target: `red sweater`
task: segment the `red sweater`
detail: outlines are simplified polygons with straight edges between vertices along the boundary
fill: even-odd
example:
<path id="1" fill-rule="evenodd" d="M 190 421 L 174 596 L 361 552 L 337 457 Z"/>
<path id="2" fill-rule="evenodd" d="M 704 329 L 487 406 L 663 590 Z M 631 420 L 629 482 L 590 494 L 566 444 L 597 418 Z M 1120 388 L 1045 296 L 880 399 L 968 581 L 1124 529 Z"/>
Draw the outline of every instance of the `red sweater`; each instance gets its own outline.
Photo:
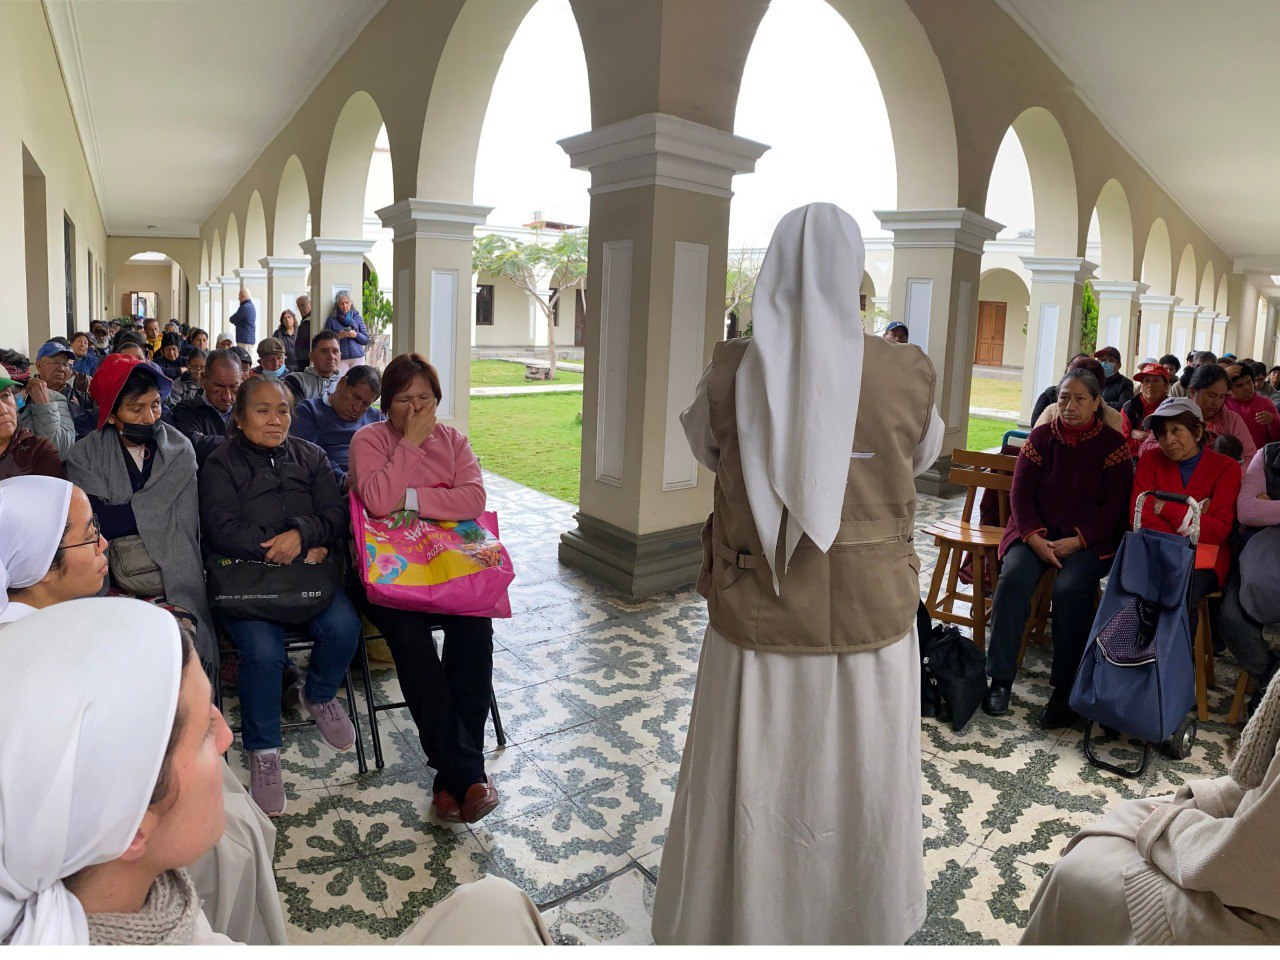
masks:
<path id="1" fill-rule="evenodd" d="M 1221 585 L 1225 583 L 1231 564 L 1231 555 L 1226 543 L 1236 524 L 1236 505 L 1242 482 L 1241 470 L 1237 462 L 1206 447 L 1187 484 L 1183 484 L 1178 466 L 1158 448 L 1145 450 L 1139 459 L 1134 479 L 1130 515 L 1140 492 L 1158 491 L 1184 494 L 1199 501 L 1210 500 L 1208 508 L 1202 512 L 1199 545 L 1196 562 L 1196 569 L 1214 569 Z M 1144 502 L 1141 524 L 1146 529 L 1185 535 L 1181 528 L 1187 516 L 1188 508 L 1179 503 L 1163 502 L 1159 515 L 1155 511 L 1156 500 L 1149 498 Z"/>

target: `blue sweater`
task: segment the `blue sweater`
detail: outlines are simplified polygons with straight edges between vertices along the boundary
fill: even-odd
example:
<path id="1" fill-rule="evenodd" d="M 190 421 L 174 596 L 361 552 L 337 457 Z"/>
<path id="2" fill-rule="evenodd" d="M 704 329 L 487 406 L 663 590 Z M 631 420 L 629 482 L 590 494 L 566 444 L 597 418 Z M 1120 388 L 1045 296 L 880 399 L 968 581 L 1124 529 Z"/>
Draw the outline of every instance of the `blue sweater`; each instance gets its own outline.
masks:
<path id="1" fill-rule="evenodd" d="M 344 316 L 331 314 L 326 321 L 325 329 L 339 334 L 345 330 L 353 330 L 357 336 L 349 338 L 341 338 L 339 342 L 341 359 L 346 360 L 361 358 L 365 355 L 364 346 L 370 342 L 368 330 L 359 312 L 354 309 Z"/>
<path id="2" fill-rule="evenodd" d="M 336 480 L 341 488 L 347 478 L 349 447 L 355 433 L 366 425 L 386 419 L 380 411 L 370 408 L 357 420 L 353 422 L 342 420 L 324 398 L 313 398 L 297 402 L 290 429 L 290 435 L 316 444 L 323 449 L 332 467 Z"/>
<path id="3" fill-rule="evenodd" d="M 251 346 L 255 345 L 256 329 L 256 308 L 251 300 L 245 300 L 230 318 L 230 322 L 234 326 L 237 344 Z"/>

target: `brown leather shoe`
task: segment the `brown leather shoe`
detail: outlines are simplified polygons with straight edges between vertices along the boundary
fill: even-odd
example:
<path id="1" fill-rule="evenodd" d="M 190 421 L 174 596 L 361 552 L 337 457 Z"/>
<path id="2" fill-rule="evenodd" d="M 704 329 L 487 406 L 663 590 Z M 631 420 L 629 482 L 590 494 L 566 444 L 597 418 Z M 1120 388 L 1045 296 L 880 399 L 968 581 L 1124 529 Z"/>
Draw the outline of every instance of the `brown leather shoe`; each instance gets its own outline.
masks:
<path id="1" fill-rule="evenodd" d="M 500 797 L 490 778 L 486 777 L 485 782 L 472 784 L 468 789 L 463 800 L 461 812 L 463 823 L 476 823 L 497 808 L 500 801 Z"/>
<path id="2" fill-rule="evenodd" d="M 445 790 L 434 791 L 433 798 L 433 804 L 437 821 L 448 823 L 462 823 L 462 812 L 457 800 L 452 794 Z"/>

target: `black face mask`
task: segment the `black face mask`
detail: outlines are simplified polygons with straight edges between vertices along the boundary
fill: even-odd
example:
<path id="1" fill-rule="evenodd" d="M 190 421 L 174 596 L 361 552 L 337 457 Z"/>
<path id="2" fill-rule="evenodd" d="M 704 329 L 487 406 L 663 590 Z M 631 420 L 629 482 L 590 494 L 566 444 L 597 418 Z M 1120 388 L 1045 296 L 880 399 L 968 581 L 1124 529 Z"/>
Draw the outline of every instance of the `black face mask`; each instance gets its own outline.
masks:
<path id="1" fill-rule="evenodd" d="M 122 437 L 129 442 L 136 444 L 146 444 L 154 441 L 155 429 L 155 424 L 137 424 L 117 422 L 116 427 Z"/>

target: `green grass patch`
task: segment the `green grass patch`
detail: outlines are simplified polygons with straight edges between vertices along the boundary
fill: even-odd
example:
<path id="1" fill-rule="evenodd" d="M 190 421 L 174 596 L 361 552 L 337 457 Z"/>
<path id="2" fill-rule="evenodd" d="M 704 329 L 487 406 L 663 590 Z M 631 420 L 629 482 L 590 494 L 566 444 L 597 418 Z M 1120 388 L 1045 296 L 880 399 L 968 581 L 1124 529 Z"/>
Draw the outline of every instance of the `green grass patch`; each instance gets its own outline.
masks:
<path id="1" fill-rule="evenodd" d="M 480 360 L 471 362 L 471 387 L 495 387 L 536 385 L 545 381 L 525 381 L 525 368 L 523 364 L 509 362 L 501 360 Z M 582 384 L 583 374 L 558 368 L 555 380 L 549 383 L 562 384 Z"/>
<path id="2" fill-rule="evenodd" d="M 1003 380 L 974 377 L 972 384 L 970 406 L 1016 413 L 1021 409 L 1022 380 Z"/>
<path id="3" fill-rule="evenodd" d="M 1012 429 L 1018 429 L 1018 425 L 1012 422 L 985 418 L 971 417 L 968 422 L 968 437 L 965 445 L 966 449 L 975 450 L 983 450 L 999 446 L 1005 433 Z"/>
<path id="4" fill-rule="evenodd" d="M 579 499 L 582 395 L 575 393 L 472 398 L 469 440 L 484 469 L 576 505 Z"/>

